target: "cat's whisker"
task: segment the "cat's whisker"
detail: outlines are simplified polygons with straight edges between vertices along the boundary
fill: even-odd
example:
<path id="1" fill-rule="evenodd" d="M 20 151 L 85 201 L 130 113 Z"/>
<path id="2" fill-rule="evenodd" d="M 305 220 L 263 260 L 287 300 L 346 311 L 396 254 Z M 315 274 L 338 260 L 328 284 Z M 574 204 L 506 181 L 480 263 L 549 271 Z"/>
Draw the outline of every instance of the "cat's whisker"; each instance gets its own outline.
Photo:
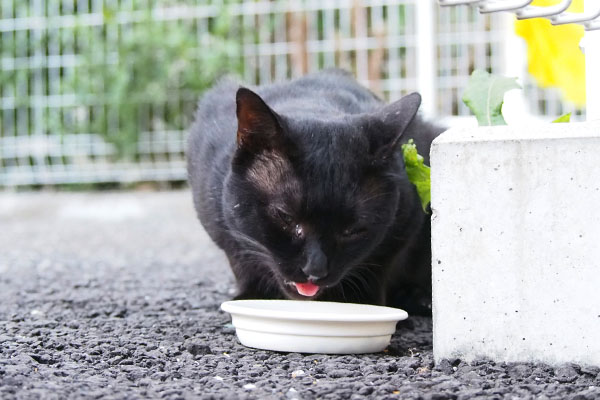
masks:
<path id="1" fill-rule="evenodd" d="M 268 254 L 268 249 L 263 245 L 259 242 L 252 238 L 238 231 L 230 230 L 227 232 L 230 234 L 235 238 L 243 241 L 248 244 L 252 245 L 259 248 Z"/>
<path id="2" fill-rule="evenodd" d="M 368 269 L 368 267 L 372 267 L 383 268 L 383 265 L 374 263 L 362 263 L 355 267 L 357 269 Z"/>
<path id="3" fill-rule="evenodd" d="M 354 269 L 349 271 L 347 275 L 342 280 L 341 284 L 347 284 L 352 291 L 359 297 L 362 291 L 361 288 L 362 286 L 364 289 L 364 284 L 366 281 L 365 277 L 360 273 L 360 269 Z"/>
<path id="4" fill-rule="evenodd" d="M 351 290 L 352 288 L 352 292 L 358 297 L 356 298 L 360 298 L 360 296 L 361 292 L 359 284 L 352 279 L 349 279 L 345 280 L 345 284 L 346 282 Z"/>
<path id="5" fill-rule="evenodd" d="M 271 289 L 275 286 L 277 286 L 276 281 L 272 279 L 272 275 L 264 275 L 260 277 L 259 282 L 259 283 L 263 288 L 267 289 Z M 270 267 L 269 270 L 271 270 Z"/>
<path id="6" fill-rule="evenodd" d="M 260 248 L 255 247 L 251 245 L 242 248 L 233 253 L 234 256 L 245 256 L 252 255 L 260 258 L 266 261 L 271 264 L 275 264 L 275 263 L 271 256 L 267 252 Z"/>
<path id="7" fill-rule="evenodd" d="M 332 290 L 334 290 L 340 294 L 340 298 L 344 301 L 347 301 L 346 295 L 344 289 L 343 283 L 343 279 L 336 285 L 329 288 Z"/>
<path id="8" fill-rule="evenodd" d="M 356 203 L 363 205 L 361 204 L 363 204 L 381 197 L 388 196 L 394 193 L 392 192 L 381 192 L 383 193 L 378 193 L 372 196 L 362 199 Z"/>
<path id="9" fill-rule="evenodd" d="M 277 269 L 277 264 L 269 253 L 267 248 L 255 240 L 239 232 L 230 231 L 234 237 L 241 240 L 246 247 L 247 247 L 234 253 L 235 256 L 248 261 L 253 261 L 265 266 L 268 268 L 266 268 L 267 274 L 260 276 L 258 280 L 257 285 L 266 290 L 264 292 L 274 292 L 268 289 L 278 289 L 278 284 L 277 282 L 283 278 L 276 273 Z"/>
<path id="10" fill-rule="evenodd" d="M 374 271 L 373 271 L 364 264 L 362 264 L 350 270 L 344 279 L 344 282 L 347 282 L 352 288 L 355 293 L 360 296 L 361 293 L 368 289 L 369 281 L 373 279 L 378 279 Z M 374 264 L 372 265 L 380 267 L 378 264 Z"/>
<path id="11" fill-rule="evenodd" d="M 257 241 L 251 238 L 246 235 L 239 232 L 230 230 L 229 233 L 235 238 L 240 240 L 246 248 L 242 250 L 237 252 L 236 254 L 241 255 L 248 254 L 252 254 L 260 257 L 261 261 L 265 262 L 270 265 L 276 265 L 276 263 L 273 259 L 266 247 Z"/>
<path id="12" fill-rule="evenodd" d="M 356 270 L 351 272 L 348 276 L 349 280 L 351 280 L 356 283 L 361 284 L 365 283 L 367 281 L 366 277 L 362 272 L 361 270 Z"/>
<path id="13" fill-rule="evenodd" d="M 234 253 L 235 255 L 241 258 L 248 258 L 245 256 L 253 256 L 258 258 L 262 260 L 268 260 L 268 256 L 258 251 L 253 250 L 249 249 L 245 249 L 240 251 L 236 253 Z"/>
<path id="14" fill-rule="evenodd" d="M 407 179 L 407 177 L 405 173 L 403 171 L 402 173 L 398 172 L 391 172 L 391 171 L 385 174 L 385 175 L 388 179 L 396 181 L 406 181 Z"/>

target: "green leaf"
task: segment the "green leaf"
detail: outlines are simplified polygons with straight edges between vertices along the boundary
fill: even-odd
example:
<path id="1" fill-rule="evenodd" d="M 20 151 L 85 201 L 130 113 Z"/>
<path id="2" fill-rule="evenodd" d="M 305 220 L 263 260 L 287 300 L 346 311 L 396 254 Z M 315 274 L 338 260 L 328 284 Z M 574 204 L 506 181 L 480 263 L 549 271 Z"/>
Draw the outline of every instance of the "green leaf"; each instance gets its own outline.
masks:
<path id="1" fill-rule="evenodd" d="M 412 138 L 407 143 L 402 145 L 402 149 L 405 167 L 409 180 L 416 186 L 417 192 L 420 198 L 422 207 L 425 212 L 427 212 L 427 206 L 430 202 L 431 197 L 430 190 L 430 167 L 424 164 L 424 158 L 418 154 L 416 146 Z"/>
<path id="2" fill-rule="evenodd" d="M 572 113 L 570 112 L 568 113 L 563 115 L 552 122 L 555 123 L 566 123 L 570 122 L 571 117 Z"/>
<path id="3" fill-rule="evenodd" d="M 504 100 L 504 95 L 508 90 L 520 88 L 520 85 L 516 82 L 516 78 L 510 78 L 494 75 L 482 70 L 476 70 L 472 73 L 462 99 L 467 106 L 476 117 L 480 126 L 501 125 L 507 125 L 502 115 L 502 107 Z"/>

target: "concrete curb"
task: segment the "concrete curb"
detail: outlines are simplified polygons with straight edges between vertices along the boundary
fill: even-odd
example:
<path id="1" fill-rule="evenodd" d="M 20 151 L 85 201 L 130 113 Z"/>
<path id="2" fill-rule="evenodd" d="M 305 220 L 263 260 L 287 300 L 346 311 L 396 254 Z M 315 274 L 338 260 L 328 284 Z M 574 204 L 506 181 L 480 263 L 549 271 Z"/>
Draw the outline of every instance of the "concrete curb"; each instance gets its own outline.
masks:
<path id="1" fill-rule="evenodd" d="M 438 137 L 432 147 L 432 231 L 434 360 L 456 357 L 468 360 L 487 358 L 497 361 L 542 362 L 552 364 L 568 362 L 600 366 L 600 249 L 597 244 L 600 236 L 600 121 L 588 123 L 550 124 L 522 127 L 509 126 L 451 130 Z"/>

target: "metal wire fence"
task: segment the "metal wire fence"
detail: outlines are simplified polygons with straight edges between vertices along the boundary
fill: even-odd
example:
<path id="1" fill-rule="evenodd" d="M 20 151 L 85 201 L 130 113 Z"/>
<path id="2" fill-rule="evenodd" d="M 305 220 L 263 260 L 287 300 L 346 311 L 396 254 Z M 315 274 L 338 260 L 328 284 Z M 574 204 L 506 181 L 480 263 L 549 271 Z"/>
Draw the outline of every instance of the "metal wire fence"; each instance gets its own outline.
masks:
<path id="1" fill-rule="evenodd" d="M 152 0 L 0 0 L 0 187 L 72 183 L 162 181 L 185 180 L 186 174 L 184 157 L 186 129 L 191 122 L 198 95 L 226 71 L 238 75 L 248 84 L 268 83 L 335 66 L 351 70 L 363 84 L 390 100 L 412 91 L 422 91 L 426 100 L 425 111 L 432 116 L 465 115 L 469 113 L 459 98 L 473 69 L 478 68 L 501 74 L 506 70 L 505 51 L 506 20 L 497 15 L 482 15 L 470 8 L 438 8 L 432 0 L 324 0 L 280 1 Z M 534 112 L 559 114 L 561 106 L 558 98 L 532 96 Z"/>

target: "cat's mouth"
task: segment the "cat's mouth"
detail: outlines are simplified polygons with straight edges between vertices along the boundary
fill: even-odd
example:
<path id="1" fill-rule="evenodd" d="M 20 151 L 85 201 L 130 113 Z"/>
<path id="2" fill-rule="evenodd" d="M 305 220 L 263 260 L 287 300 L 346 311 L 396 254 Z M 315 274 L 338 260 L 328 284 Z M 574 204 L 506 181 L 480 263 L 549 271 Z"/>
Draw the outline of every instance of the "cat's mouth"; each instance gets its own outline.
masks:
<path id="1" fill-rule="evenodd" d="M 317 295 L 321 287 L 309 281 L 304 283 L 295 282 L 289 281 L 285 281 L 285 285 L 286 284 L 290 290 L 294 290 L 301 296 L 305 298 L 311 298 Z"/>

